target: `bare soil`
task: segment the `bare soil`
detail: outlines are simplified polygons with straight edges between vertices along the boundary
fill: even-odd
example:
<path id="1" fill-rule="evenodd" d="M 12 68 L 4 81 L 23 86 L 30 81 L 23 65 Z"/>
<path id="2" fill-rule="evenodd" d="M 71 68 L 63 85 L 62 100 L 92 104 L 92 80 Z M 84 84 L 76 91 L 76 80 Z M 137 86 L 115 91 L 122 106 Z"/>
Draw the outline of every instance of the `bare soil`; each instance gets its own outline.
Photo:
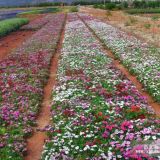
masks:
<path id="1" fill-rule="evenodd" d="M 32 31 L 15 31 L 17 32 L 13 32 L 6 36 L 0 39 L 0 60 L 1 60 L 11 53 L 12 53 L 12 51 L 20 46 L 21 46 L 22 43 L 31 36 L 34 32 Z"/>

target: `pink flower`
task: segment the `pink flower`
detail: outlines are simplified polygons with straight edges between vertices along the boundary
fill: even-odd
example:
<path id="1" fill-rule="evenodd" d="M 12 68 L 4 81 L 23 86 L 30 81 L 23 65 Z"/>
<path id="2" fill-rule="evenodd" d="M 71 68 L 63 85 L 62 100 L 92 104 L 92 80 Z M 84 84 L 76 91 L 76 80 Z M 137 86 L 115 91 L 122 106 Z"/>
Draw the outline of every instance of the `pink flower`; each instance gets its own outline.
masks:
<path id="1" fill-rule="evenodd" d="M 107 138 L 109 136 L 109 132 L 105 131 L 102 135 L 103 138 Z"/>
<path id="2" fill-rule="evenodd" d="M 132 128 L 133 127 L 132 122 L 128 121 L 124 121 L 121 125 L 121 129 L 124 131 L 125 131 L 129 128 Z"/>

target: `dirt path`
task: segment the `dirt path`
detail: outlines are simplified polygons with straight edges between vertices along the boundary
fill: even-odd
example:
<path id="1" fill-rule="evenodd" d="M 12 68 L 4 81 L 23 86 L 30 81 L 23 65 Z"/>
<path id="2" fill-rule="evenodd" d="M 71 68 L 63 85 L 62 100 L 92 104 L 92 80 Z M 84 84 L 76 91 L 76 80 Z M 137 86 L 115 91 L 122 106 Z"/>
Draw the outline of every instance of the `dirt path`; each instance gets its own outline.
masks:
<path id="1" fill-rule="evenodd" d="M 1 60 L 7 56 L 8 54 L 12 53 L 12 51 L 18 47 L 27 39 L 35 32 L 32 31 L 18 31 L 11 33 L 8 35 L 0 39 L 0 60 Z"/>
<path id="2" fill-rule="evenodd" d="M 32 137 L 27 140 L 27 148 L 28 152 L 26 156 L 25 158 L 24 156 L 24 160 L 39 160 L 41 156 L 42 150 L 43 152 L 43 147 L 44 143 L 47 138 L 46 133 L 38 130 L 41 129 L 42 129 L 50 123 L 50 105 L 52 100 L 51 98 L 53 87 L 56 83 L 56 74 L 58 66 L 58 60 L 60 55 L 60 51 L 61 49 L 64 36 L 64 32 L 65 24 L 64 25 L 59 42 L 58 43 L 56 51 L 52 59 L 50 71 L 50 76 L 46 86 L 45 85 L 44 92 L 44 96 L 42 106 L 40 112 L 39 116 L 38 114 L 37 122 L 38 126 L 34 128 L 34 132 Z"/>
<path id="3" fill-rule="evenodd" d="M 129 69 L 127 69 L 121 64 L 119 60 L 116 59 L 116 58 L 110 49 L 105 46 L 103 42 L 95 33 L 86 23 L 80 16 L 79 17 L 90 31 L 91 31 L 98 41 L 102 44 L 104 52 L 106 52 L 106 54 L 112 58 L 114 64 L 131 82 L 132 80 L 132 82 L 136 87 L 139 91 L 140 93 L 141 91 L 142 95 L 146 97 L 149 105 L 154 109 L 156 114 L 158 115 L 156 116 L 160 116 L 160 104 L 154 101 L 154 99 L 145 91 L 144 90 L 143 85 L 137 80 L 136 76 L 130 74 L 128 70 Z"/>

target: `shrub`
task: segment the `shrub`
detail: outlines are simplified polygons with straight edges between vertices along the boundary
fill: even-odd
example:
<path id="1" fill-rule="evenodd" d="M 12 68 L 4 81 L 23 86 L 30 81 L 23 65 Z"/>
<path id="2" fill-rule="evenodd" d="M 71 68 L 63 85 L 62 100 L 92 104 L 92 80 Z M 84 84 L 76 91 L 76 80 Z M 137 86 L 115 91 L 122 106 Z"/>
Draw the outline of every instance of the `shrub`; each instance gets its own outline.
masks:
<path id="1" fill-rule="evenodd" d="M 159 16 L 155 15 L 157 16 L 152 16 L 152 20 L 155 21 L 157 21 L 159 18 Z"/>
<path id="2" fill-rule="evenodd" d="M 24 18 L 14 18 L 12 19 L 11 19 L 0 21 L 0 37 L 4 36 L 8 34 L 13 31 L 17 30 L 22 26 L 28 23 L 30 21 L 28 19 Z"/>
<path id="3" fill-rule="evenodd" d="M 121 4 L 123 8 L 128 8 L 128 3 L 126 2 L 124 2 Z"/>
<path id="4" fill-rule="evenodd" d="M 112 14 L 111 11 L 107 10 L 106 13 L 107 18 L 109 21 L 109 17 L 113 15 Z"/>
<path id="5" fill-rule="evenodd" d="M 116 8 L 116 4 L 114 3 L 108 3 L 105 5 L 105 9 L 112 10 Z"/>
<path id="6" fill-rule="evenodd" d="M 129 21 L 126 21 L 124 25 L 126 26 L 130 26 L 131 25 Z"/>
<path id="7" fill-rule="evenodd" d="M 99 5 L 98 4 L 94 4 L 93 8 L 94 7 L 95 8 L 99 8 Z"/>
<path id="8" fill-rule="evenodd" d="M 151 24 L 147 23 L 148 24 L 144 24 L 144 26 L 146 29 L 150 29 L 151 28 Z"/>
<path id="9" fill-rule="evenodd" d="M 102 4 L 103 2 L 103 0 L 95 1 L 90 1 L 82 0 L 78 0 L 74 2 L 73 1 L 72 5 L 89 5 Z"/>
<path id="10" fill-rule="evenodd" d="M 23 12 L 17 15 L 22 15 L 35 14 L 41 14 L 50 13 L 54 13 L 60 11 L 60 9 L 58 8 L 46 8 L 42 9 L 36 9 L 24 12 Z"/>
<path id="11" fill-rule="evenodd" d="M 70 12 L 78 12 L 78 7 L 71 7 Z"/>
<path id="12" fill-rule="evenodd" d="M 137 21 L 137 19 L 135 17 L 129 16 L 129 20 L 131 24 L 135 24 Z"/>
<path id="13" fill-rule="evenodd" d="M 134 1 L 133 3 L 133 7 L 136 8 L 155 8 L 160 7 L 160 1 L 148 1 L 142 0 L 144 1 Z"/>
<path id="14" fill-rule="evenodd" d="M 127 13 L 132 14 L 143 14 L 150 13 L 148 14 L 160 13 L 160 9 L 158 8 L 153 9 L 147 8 L 149 9 L 132 9 L 126 10 Z"/>

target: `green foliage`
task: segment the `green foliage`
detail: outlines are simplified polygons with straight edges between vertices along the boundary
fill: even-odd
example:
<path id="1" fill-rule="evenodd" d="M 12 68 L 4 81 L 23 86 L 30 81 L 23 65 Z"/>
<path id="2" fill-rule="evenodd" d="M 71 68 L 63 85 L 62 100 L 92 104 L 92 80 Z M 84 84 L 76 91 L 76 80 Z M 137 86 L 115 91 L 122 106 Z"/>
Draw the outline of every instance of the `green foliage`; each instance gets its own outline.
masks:
<path id="1" fill-rule="evenodd" d="M 109 10 L 118 9 L 128 8 L 128 3 L 127 2 L 119 3 L 112 2 L 108 2 L 104 5 L 103 3 L 99 4 L 96 4 L 92 7 L 97 8 Z"/>
<path id="2" fill-rule="evenodd" d="M 152 16 L 152 20 L 155 21 L 157 21 L 159 18 L 159 16 L 155 15 L 156 16 Z"/>
<path id="3" fill-rule="evenodd" d="M 74 5 L 97 5 L 103 3 L 103 0 L 95 1 L 90 1 L 82 0 L 79 0 L 75 1 L 71 4 Z"/>
<path id="4" fill-rule="evenodd" d="M 137 23 L 137 19 L 135 17 L 129 16 L 129 20 L 131 24 L 133 24 Z"/>
<path id="5" fill-rule="evenodd" d="M 61 6 L 62 4 L 62 3 L 60 2 L 44 2 L 37 5 L 39 7 L 52 6 Z M 64 3 L 63 4 L 66 5 L 68 4 Z"/>
<path id="6" fill-rule="evenodd" d="M 158 8 L 153 9 L 147 8 L 149 9 L 132 9 L 126 10 L 127 13 L 132 14 L 145 14 L 150 13 L 148 14 L 160 13 L 160 9 Z"/>
<path id="7" fill-rule="evenodd" d="M 150 29 L 151 28 L 151 24 L 147 23 L 148 24 L 144 24 L 144 26 L 146 29 Z"/>
<path id="8" fill-rule="evenodd" d="M 22 15 L 35 14 L 40 14 L 51 13 L 55 13 L 60 11 L 60 9 L 58 8 L 46 8 L 42 9 L 36 9 L 29 11 L 23 12 L 17 15 Z"/>
<path id="9" fill-rule="evenodd" d="M 78 12 L 78 7 L 74 7 L 76 6 L 72 7 L 71 6 L 70 12 Z"/>
<path id="10" fill-rule="evenodd" d="M 133 7 L 136 8 L 156 8 L 160 7 L 160 1 L 146 1 L 142 0 L 144 1 L 134 1 L 133 3 Z"/>
<path id="11" fill-rule="evenodd" d="M 105 9 L 112 10 L 116 8 L 116 4 L 114 3 L 106 3 L 105 8 Z"/>
<path id="12" fill-rule="evenodd" d="M 128 3 L 127 2 L 123 2 L 122 5 L 123 8 L 128 8 Z"/>
<path id="13" fill-rule="evenodd" d="M 4 36 L 13 31 L 17 30 L 22 26 L 28 23 L 30 21 L 28 19 L 24 18 L 12 18 L 14 19 L 9 19 L 1 21 L 0 22 L 0 37 Z"/>

